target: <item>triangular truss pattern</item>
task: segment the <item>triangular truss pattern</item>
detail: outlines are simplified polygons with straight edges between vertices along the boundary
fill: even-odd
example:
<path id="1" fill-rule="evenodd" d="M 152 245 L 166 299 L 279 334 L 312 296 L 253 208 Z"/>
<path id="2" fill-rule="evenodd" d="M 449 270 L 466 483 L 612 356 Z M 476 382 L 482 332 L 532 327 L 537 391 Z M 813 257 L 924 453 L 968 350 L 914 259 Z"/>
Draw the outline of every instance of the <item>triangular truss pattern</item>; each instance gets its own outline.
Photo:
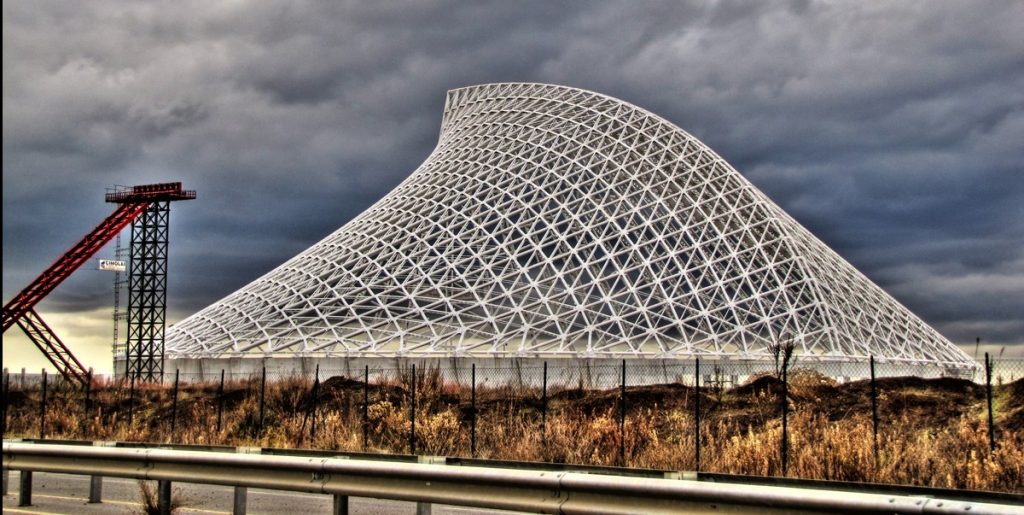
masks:
<path id="1" fill-rule="evenodd" d="M 969 357 L 884 292 L 775 205 L 707 146 L 662 118 L 614 98 L 574 88 L 537 84 L 492 84 L 449 91 L 438 145 L 424 163 L 391 193 L 331 235 L 254 282 L 170 328 L 167 338 L 168 357 L 298 356 L 535 356 L 683 358 L 695 356 L 764 359 L 773 342 L 794 342 L 802 359 L 859 360 L 871 355 L 890 361 L 971 366 Z"/>

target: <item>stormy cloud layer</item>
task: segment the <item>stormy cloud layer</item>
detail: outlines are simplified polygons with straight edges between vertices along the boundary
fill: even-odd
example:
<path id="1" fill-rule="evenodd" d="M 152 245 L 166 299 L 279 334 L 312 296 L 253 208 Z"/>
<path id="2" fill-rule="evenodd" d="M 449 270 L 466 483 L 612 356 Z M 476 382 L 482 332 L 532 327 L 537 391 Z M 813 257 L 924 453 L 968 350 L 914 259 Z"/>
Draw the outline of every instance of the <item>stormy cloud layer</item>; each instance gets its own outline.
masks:
<path id="1" fill-rule="evenodd" d="M 1024 2 L 693 3 L 576 2 L 292 2 L 282 5 L 205 2 L 104 2 L 5 2 L 3 24 L 3 293 L 5 302 L 112 209 L 101 201 L 105 187 L 180 180 L 200 198 L 172 208 L 170 320 L 178 320 L 242 286 L 333 231 L 399 183 L 428 155 L 437 137 L 446 89 L 501 81 L 550 82 L 599 91 L 652 110 L 706 142 L 810 230 L 952 341 L 972 347 L 975 337 L 1018 356 L 1024 354 L 1024 41 Z M 109 339 L 110 275 L 82 269 L 39 308 L 74 346 L 75 338 L 97 342 Z M 5 334 L 4 365 L 18 361 Z"/>

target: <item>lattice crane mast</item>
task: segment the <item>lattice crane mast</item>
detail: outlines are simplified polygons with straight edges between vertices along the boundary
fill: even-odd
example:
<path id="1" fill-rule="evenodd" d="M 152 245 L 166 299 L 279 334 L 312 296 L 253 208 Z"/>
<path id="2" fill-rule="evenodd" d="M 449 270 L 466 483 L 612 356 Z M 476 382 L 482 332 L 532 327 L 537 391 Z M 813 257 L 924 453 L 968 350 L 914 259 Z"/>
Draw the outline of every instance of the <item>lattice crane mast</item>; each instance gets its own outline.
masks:
<path id="1" fill-rule="evenodd" d="M 123 229 L 147 210 L 153 203 L 169 201 L 196 199 L 195 191 L 183 190 L 180 182 L 134 186 L 106 194 L 106 202 L 119 204 L 116 210 L 64 254 L 3 307 L 3 333 L 16 323 L 67 380 L 82 383 L 86 381 L 87 373 L 86 369 L 35 310 L 36 305 Z"/>

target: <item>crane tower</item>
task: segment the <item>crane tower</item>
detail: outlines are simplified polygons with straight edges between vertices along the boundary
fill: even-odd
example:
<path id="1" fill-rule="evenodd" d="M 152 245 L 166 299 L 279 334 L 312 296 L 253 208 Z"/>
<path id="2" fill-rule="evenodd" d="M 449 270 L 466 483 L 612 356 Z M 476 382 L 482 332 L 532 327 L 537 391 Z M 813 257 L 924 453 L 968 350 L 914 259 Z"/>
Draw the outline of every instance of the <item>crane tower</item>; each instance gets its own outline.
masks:
<path id="1" fill-rule="evenodd" d="M 3 307 L 3 332 L 17 324 L 63 376 L 66 380 L 84 383 L 87 379 L 86 368 L 35 310 L 37 304 L 128 225 L 132 224 L 129 279 L 128 377 L 145 380 L 158 380 L 162 378 L 164 321 L 166 308 L 166 286 L 169 202 L 196 199 L 195 190 L 183 190 L 180 181 L 121 188 L 106 194 L 105 201 L 119 205 L 114 212 L 87 234 Z"/>

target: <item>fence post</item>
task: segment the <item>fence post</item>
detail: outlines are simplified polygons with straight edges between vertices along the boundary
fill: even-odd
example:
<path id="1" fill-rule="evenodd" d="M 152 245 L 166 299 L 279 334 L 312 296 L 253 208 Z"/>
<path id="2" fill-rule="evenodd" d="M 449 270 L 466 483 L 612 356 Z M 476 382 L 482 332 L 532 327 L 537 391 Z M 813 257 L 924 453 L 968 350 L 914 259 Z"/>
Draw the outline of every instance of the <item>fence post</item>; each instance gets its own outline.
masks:
<path id="1" fill-rule="evenodd" d="M 782 476 L 786 478 L 788 469 L 788 363 L 784 363 L 782 371 L 783 380 L 782 405 L 782 434 L 780 446 L 781 446 L 781 456 Z"/>
<path id="2" fill-rule="evenodd" d="M 873 354 L 869 359 L 870 371 L 870 389 L 872 413 L 873 449 L 876 475 L 880 464 L 878 437 L 878 428 L 879 422 L 877 404 L 877 391 L 875 365 Z"/>
<path id="3" fill-rule="evenodd" d="M 42 371 L 41 396 L 40 413 L 40 439 L 45 439 L 45 422 L 47 398 L 47 373 L 45 367 Z"/>
<path id="4" fill-rule="evenodd" d="M 368 376 L 368 365 L 365 365 L 364 372 L 364 386 L 363 419 L 363 452 L 367 451 L 368 447 L 368 429 L 369 425 L 368 416 Z"/>
<path id="5" fill-rule="evenodd" d="M 308 399 L 307 406 L 303 414 L 301 426 L 299 433 L 299 438 L 305 439 L 307 425 L 312 409 L 313 387 L 315 383 L 311 387 Z"/>
<path id="6" fill-rule="evenodd" d="M 700 363 L 699 358 L 695 358 L 694 385 L 695 408 L 694 419 L 695 443 L 694 451 L 695 457 L 695 471 L 698 472 L 701 470 L 701 458 L 700 453 L 701 443 L 700 420 Z"/>
<path id="7" fill-rule="evenodd" d="M 135 376 L 131 374 L 130 381 L 129 410 L 128 422 L 129 423 L 129 432 L 133 423 L 134 412 L 135 396 Z"/>
<path id="8" fill-rule="evenodd" d="M 416 455 L 415 438 L 415 422 L 416 400 L 416 368 L 415 364 L 412 364 L 411 371 L 411 399 L 410 414 L 411 428 L 409 436 L 409 442 L 410 454 Z"/>
<path id="9" fill-rule="evenodd" d="M 8 400 L 10 392 L 10 376 L 9 372 L 5 372 L 3 387 L 3 414 L 2 429 L 0 429 L 0 434 L 5 436 L 6 432 L 8 416 Z"/>
<path id="10" fill-rule="evenodd" d="M 985 352 L 985 359 L 986 393 L 987 398 L 988 416 L 988 422 L 990 449 L 991 451 L 995 451 L 996 446 L 993 410 L 992 390 L 991 381 L 991 362 L 989 353 Z"/>
<path id="11" fill-rule="evenodd" d="M 622 467 L 626 467 L 625 454 L 625 439 L 626 397 L 626 362 L 623 358 L 621 368 L 620 402 L 620 463 Z"/>
<path id="12" fill-rule="evenodd" d="M 87 372 L 84 395 L 82 423 L 87 428 L 91 409 L 91 388 L 93 371 L 91 366 Z"/>
<path id="13" fill-rule="evenodd" d="M 547 362 L 544 360 L 543 365 L 542 394 L 541 413 L 541 435 L 542 445 L 546 450 L 546 426 L 547 404 Z"/>
<path id="14" fill-rule="evenodd" d="M 225 370 L 222 368 L 221 373 L 220 382 L 217 395 L 218 399 L 217 421 L 216 426 L 216 431 L 219 435 L 222 427 L 222 418 L 224 399 L 224 392 Z"/>
<path id="15" fill-rule="evenodd" d="M 265 409 L 265 396 L 266 374 L 266 367 L 265 364 L 262 368 L 262 376 L 261 381 L 260 400 L 259 419 L 258 430 L 258 434 L 262 436 L 263 430 L 264 419 Z"/>
<path id="16" fill-rule="evenodd" d="M 175 377 L 172 398 L 172 416 L 170 437 L 173 442 L 176 429 L 177 407 L 179 385 L 179 370 L 175 369 Z"/>
<path id="17" fill-rule="evenodd" d="M 471 363 L 471 416 L 470 420 L 471 426 L 471 457 L 476 458 L 476 393 L 475 370 L 475 363 Z"/>
<path id="18" fill-rule="evenodd" d="M 315 437 L 316 427 L 316 420 L 318 404 L 319 373 L 319 364 L 316 364 L 315 379 L 312 389 L 312 400 L 310 416 L 311 421 L 310 430 L 310 437 L 311 439 Z"/>

